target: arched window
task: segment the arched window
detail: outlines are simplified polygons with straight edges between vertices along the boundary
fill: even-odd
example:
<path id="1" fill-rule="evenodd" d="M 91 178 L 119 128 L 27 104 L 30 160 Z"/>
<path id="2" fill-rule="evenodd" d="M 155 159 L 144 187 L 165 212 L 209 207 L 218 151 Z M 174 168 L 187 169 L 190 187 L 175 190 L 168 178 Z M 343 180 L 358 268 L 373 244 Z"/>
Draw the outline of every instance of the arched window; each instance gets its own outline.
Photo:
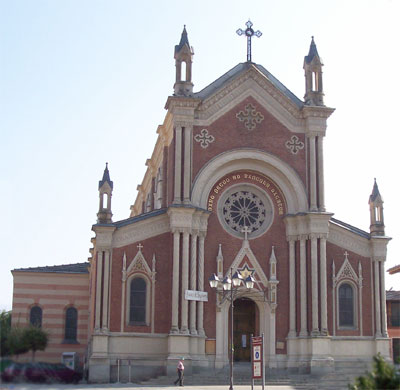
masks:
<path id="1" fill-rule="evenodd" d="M 133 279 L 132 280 L 130 286 L 130 302 L 129 319 L 129 323 L 135 325 L 146 325 L 146 281 L 142 278 L 138 277 Z"/>
<path id="2" fill-rule="evenodd" d="M 33 306 L 30 311 L 30 324 L 39 328 L 43 327 L 42 326 L 42 309 L 38 306 Z"/>
<path id="3" fill-rule="evenodd" d="M 351 285 L 347 283 L 343 283 L 339 288 L 339 327 L 355 327 L 354 314 L 354 291 Z"/>
<path id="4" fill-rule="evenodd" d="M 65 317 L 65 333 L 64 342 L 75 343 L 77 340 L 77 320 L 78 314 L 76 308 L 72 307 L 70 307 L 66 310 Z"/>

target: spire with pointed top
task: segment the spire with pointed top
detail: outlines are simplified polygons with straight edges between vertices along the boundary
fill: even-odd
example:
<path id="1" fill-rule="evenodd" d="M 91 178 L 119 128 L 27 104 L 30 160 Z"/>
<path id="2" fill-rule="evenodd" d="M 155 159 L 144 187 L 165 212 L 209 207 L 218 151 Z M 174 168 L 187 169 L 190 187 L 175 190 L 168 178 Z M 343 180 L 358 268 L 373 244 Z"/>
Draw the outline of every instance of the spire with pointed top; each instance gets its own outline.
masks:
<path id="1" fill-rule="evenodd" d="M 97 223 L 112 223 L 111 200 L 113 188 L 113 183 L 110 178 L 108 167 L 108 163 L 107 162 L 105 167 L 102 179 L 99 182 L 98 188 L 99 192 L 99 210 L 97 214 Z"/>
<path id="2" fill-rule="evenodd" d="M 383 211 L 383 200 L 379 191 L 378 184 L 377 186 L 376 178 L 374 178 L 374 183 L 372 192 L 369 198 L 370 214 L 370 231 L 371 235 L 376 236 L 384 236 L 385 234 L 384 218 Z"/>
<path id="3" fill-rule="evenodd" d="M 307 63 L 311 63 L 311 61 L 315 58 L 313 57 L 318 57 L 319 61 L 320 60 L 316 45 L 314 40 L 314 36 L 312 36 L 312 40 L 310 46 L 309 52 L 307 56 L 306 55 L 305 60 Z"/>
<path id="4" fill-rule="evenodd" d="M 183 47 L 183 46 L 187 45 L 187 46 L 190 50 L 189 40 L 188 42 L 188 37 L 186 29 L 186 25 L 184 25 L 184 28 L 181 35 L 181 39 L 179 44 L 175 46 L 175 53 L 180 52 Z"/>
<path id="5" fill-rule="evenodd" d="M 314 39 L 313 35 L 312 38 L 308 55 L 304 57 L 304 61 L 303 68 L 305 71 L 306 88 L 306 92 L 304 97 L 306 105 L 317 106 L 324 106 L 323 97 L 322 70 L 323 63 L 318 53 L 316 45 Z"/>
<path id="6" fill-rule="evenodd" d="M 192 61 L 194 53 L 193 48 L 189 46 L 188 35 L 186 29 L 186 25 L 184 25 L 183 31 L 181 35 L 180 43 L 175 46 L 175 50 L 174 54 L 176 69 L 176 80 L 174 86 L 174 94 L 177 96 L 192 96 L 193 92 L 192 73 Z"/>
<path id="7" fill-rule="evenodd" d="M 372 192 L 370 196 L 370 202 L 374 202 L 378 197 L 381 197 L 376 180 L 376 178 L 374 178 L 374 183 Z M 382 199 L 381 200 L 382 202 Z"/>
<path id="8" fill-rule="evenodd" d="M 106 162 L 106 166 L 104 170 L 103 177 L 101 181 L 99 181 L 99 188 L 98 186 L 99 190 L 106 182 L 110 185 L 111 189 L 113 189 L 113 183 L 110 179 L 110 177 L 108 167 L 108 162 Z"/>

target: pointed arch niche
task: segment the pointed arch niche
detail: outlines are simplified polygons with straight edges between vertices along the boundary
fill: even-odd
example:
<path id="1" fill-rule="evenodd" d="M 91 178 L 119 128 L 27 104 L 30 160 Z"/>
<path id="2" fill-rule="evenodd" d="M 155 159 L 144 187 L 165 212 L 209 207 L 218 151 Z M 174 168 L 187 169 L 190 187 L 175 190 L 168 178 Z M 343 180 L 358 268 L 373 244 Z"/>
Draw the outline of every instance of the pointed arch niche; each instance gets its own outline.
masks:
<path id="1" fill-rule="evenodd" d="M 363 282 L 361 261 L 358 264 L 358 275 L 352 266 L 348 258 L 348 253 L 344 252 L 344 260 L 338 272 L 335 275 L 335 260 L 332 264 L 332 303 L 332 319 L 333 335 L 335 336 L 338 331 L 356 331 L 361 336 L 363 335 L 362 312 L 362 292 Z"/>
<path id="2" fill-rule="evenodd" d="M 250 247 L 248 240 L 244 240 L 241 248 L 237 254 L 231 266 L 227 271 L 224 276 L 230 276 L 231 270 L 233 274 L 237 271 L 252 272 L 252 275 L 255 279 L 255 290 L 250 291 L 245 288 L 239 288 L 234 299 L 246 298 L 251 300 L 255 303 L 257 312 L 256 317 L 258 321 L 255 328 L 259 330 L 259 334 L 264 333 L 265 337 L 265 354 L 266 360 L 265 364 L 269 367 L 276 367 L 275 345 L 276 343 L 276 323 L 275 312 L 277 304 L 276 286 L 279 282 L 275 276 L 269 281 Z M 221 300 L 217 293 L 216 328 L 216 351 L 215 368 L 223 368 L 229 361 L 229 347 L 230 303 L 229 299 Z M 269 263 L 276 263 L 276 259 L 273 247 L 272 249 Z M 220 246 L 217 261 L 223 262 L 222 250 Z M 275 291 L 274 297 L 274 301 L 271 301 L 271 291 Z"/>
<path id="3" fill-rule="evenodd" d="M 122 284 L 121 315 L 121 332 L 124 331 L 125 326 L 151 326 L 151 332 L 154 333 L 154 297 L 155 275 L 155 256 L 153 256 L 152 269 L 149 266 L 141 250 L 142 246 L 139 244 L 137 253 L 127 268 L 127 261 L 126 254 L 123 255 Z M 130 312 L 135 309 L 139 310 L 140 314 L 136 315 Z M 136 298 L 136 302 L 130 301 Z"/>

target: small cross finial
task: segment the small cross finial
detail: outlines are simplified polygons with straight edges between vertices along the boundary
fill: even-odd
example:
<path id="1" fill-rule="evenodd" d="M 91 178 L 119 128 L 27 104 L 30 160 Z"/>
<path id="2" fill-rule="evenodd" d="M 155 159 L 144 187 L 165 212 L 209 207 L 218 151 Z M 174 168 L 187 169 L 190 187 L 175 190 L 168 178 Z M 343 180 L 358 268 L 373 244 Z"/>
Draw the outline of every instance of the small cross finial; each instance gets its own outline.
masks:
<path id="1" fill-rule="evenodd" d="M 253 23 L 252 23 L 249 18 L 248 22 L 246 22 L 246 26 L 247 26 L 246 30 L 239 29 L 235 32 L 240 36 L 244 34 L 247 38 L 247 62 L 251 62 L 251 39 L 254 35 L 257 37 L 261 37 L 262 33 L 259 30 L 255 31 L 252 29 Z"/>
<path id="2" fill-rule="evenodd" d="M 245 226 L 244 227 L 241 231 L 241 232 L 245 234 L 245 241 L 249 240 L 248 239 L 247 235 L 252 231 L 249 227 Z"/>
<path id="3" fill-rule="evenodd" d="M 143 247 L 143 246 L 140 242 L 137 246 L 137 247 L 139 250 L 140 252 L 141 250 Z"/>
<path id="4" fill-rule="evenodd" d="M 346 261 L 348 258 L 348 252 L 346 251 L 345 250 L 344 254 Z"/>

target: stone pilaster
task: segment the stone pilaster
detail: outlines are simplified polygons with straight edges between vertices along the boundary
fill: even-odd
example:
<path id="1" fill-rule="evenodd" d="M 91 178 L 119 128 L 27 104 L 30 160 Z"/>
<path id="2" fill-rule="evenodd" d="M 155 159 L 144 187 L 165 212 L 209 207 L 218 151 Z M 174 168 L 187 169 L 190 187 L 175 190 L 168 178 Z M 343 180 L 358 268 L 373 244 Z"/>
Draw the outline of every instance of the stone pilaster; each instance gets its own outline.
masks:
<path id="1" fill-rule="evenodd" d="M 101 296 L 101 292 L 103 273 L 103 251 L 98 251 L 97 253 L 96 272 L 96 290 L 95 313 L 95 330 L 99 331 L 100 330 L 101 322 Z"/>
<path id="2" fill-rule="evenodd" d="M 102 330 L 107 332 L 108 328 L 108 323 L 109 301 L 109 290 L 110 258 L 110 251 L 106 250 L 105 252 L 104 250 L 104 270 L 103 301 L 102 324 Z"/>
<path id="3" fill-rule="evenodd" d="M 309 140 L 309 161 L 310 175 L 309 180 L 310 188 L 310 211 L 325 211 L 324 198 L 324 178 L 323 155 L 323 137 L 325 136 L 327 124 L 327 119 L 334 111 L 334 109 L 323 106 L 307 106 L 302 109 L 305 120 L 306 130 L 306 134 Z"/>
<path id="4" fill-rule="evenodd" d="M 125 309 L 126 293 L 126 284 L 127 276 L 126 259 L 126 255 L 124 252 L 123 258 L 122 279 L 121 303 L 121 318 L 120 331 L 123 332 L 125 323 L 125 315 L 126 307 Z"/>
<path id="5" fill-rule="evenodd" d="M 181 203 L 181 196 L 182 176 L 181 178 L 182 172 L 182 163 L 181 165 L 182 157 L 182 127 L 177 125 L 175 129 L 175 158 L 174 191 L 174 203 L 177 204 Z"/>
<path id="6" fill-rule="evenodd" d="M 327 282 L 326 259 L 326 237 L 321 235 L 320 240 L 320 289 L 321 311 L 321 335 L 328 335 L 327 312 Z"/>
<path id="7" fill-rule="evenodd" d="M 321 211 L 325 211 L 325 202 L 324 181 L 324 170 L 323 149 L 323 137 L 321 134 L 317 139 L 318 161 L 318 186 L 319 206 L 319 210 Z"/>
<path id="8" fill-rule="evenodd" d="M 380 295 L 379 280 L 380 282 L 379 273 L 379 261 L 375 259 L 374 264 L 374 281 L 375 303 L 375 321 L 376 329 L 375 336 L 378 337 L 382 337 L 381 322 L 381 302 Z"/>
<path id="9" fill-rule="evenodd" d="M 178 322 L 179 320 L 178 316 L 179 300 L 179 273 L 180 239 L 180 230 L 175 230 L 173 234 L 173 264 L 172 287 L 172 306 L 171 333 L 179 333 L 179 326 Z"/>
<path id="10" fill-rule="evenodd" d="M 300 333 L 299 335 L 303 337 L 308 335 L 307 326 L 307 288 L 306 265 L 306 237 L 301 235 L 300 240 Z"/>
<path id="11" fill-rule="evenodd" d="M 290 287 L 289 294 L 289 332 L 288 337 L 296 337 L 296 289 L 295 266 L 295 242 L 294 238 L 290 238 L 289 241 L 289 283 Z"/>
<path id="12" fill-rule="evenodd" d="M 318 251 L 317 253 L 318 246 L 317 237 L 314 233 L 310 236 L 311 246 L 311 279 L 312 301 L 312 336 L 319 335 L 319 316 L 318 303 L 319 299 L 318 294 Z"/>
<path id="13" fill-rule="evenodd" d="M 316 138 L 315 136 L 311 136 L 310 138 L 309 136 L 310 154 L 310 179 L 309 177 L 310 183 L 310 210 L 312 211 L 316 211 L 318 210 L 317 205 L 317 181 L 316 158 Z"/>
<path id="14" fill-rule="evenodd" d="M 190 201 L 191 175 L 192 167 L 192 127 L 187 125 L 184 129 L 184 169 L 183 182 L 184 180 L 183 191 L 184 203 L 189 205 Z"/>
<path id="15" fill-rule="evenodd" d="M 380 270 L 380 283 L 381 295 L 380 293 L 381 299 L 381 311 L 382 327 L 381 332 L 382 330 L 382 336 L 384 337 L 388 337 L 387 329 L 387 325 L 386 304 L 386 296 L 385 285 L 384 262 L 380 260 L 379 264 Z"/>
<path id="16" fill-rule="evenodd" d="M 198 236 L 196 232 L 194 232 L 191 237 L 191 250 L 190 273 L 190 290 L 196 290 L 197 268 L 197 240 Z M 194 335 L 198 334 L 197 333 L 196 324 L 196 301 L 192 300 L 190 303 L 190 333 Z"/>
<path id="17" fill-rule="evenodd" d="M 199 236 L 198 257 L 198 287 L 199 291 L 204 291 L 204 250 L 205 234 L 201 232 Z M 199 301 L 197 306 L 198 310 L 198 334 L 204 337 L 204 323 L 203 325 L 204 317 L 204 303 Z"/>
<path id="18" fill-rule="evenodd" d="M 188 276 L 189 264 L 189 232 L 184 230 L 183 234 L 182 255 L 182 265 L 181 288 L 181 324 L 180 333 L 185 334 L 189 334 L 188 327 L 188 302 L 185 298 L 185 291 L 188 290 L 189 282 Z"/>

